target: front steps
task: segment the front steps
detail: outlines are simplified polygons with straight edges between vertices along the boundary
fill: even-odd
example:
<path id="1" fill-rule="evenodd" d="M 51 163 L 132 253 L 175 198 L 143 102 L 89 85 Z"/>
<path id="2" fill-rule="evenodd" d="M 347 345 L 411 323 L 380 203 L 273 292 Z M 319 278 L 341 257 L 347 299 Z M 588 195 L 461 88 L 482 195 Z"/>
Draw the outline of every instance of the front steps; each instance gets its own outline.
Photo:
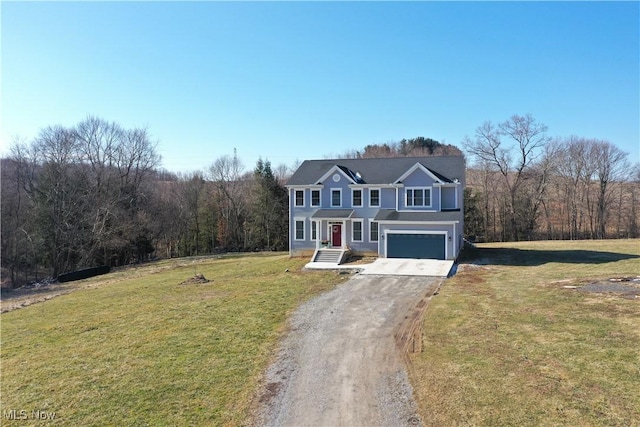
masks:
<path id="1" fill-rule="evenodd" d="M 343 258 L 346 251 L 342 249 L 317 249 L 312 259 L 312 262 L 339 264 L 343 261 Z"/>

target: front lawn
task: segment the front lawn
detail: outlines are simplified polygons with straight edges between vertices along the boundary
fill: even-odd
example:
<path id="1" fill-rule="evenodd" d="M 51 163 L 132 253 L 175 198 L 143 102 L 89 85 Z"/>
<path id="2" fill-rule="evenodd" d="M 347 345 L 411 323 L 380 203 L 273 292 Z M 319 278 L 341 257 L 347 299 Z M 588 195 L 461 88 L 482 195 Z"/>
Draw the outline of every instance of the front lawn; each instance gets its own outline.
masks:
<path id="1" fill-rule="evenodd" d="M 426 313 L 423 328 L 423 353 L 411 355 L 411 379 L 424 423 L 428 426 L 476 425 L 481 426 L 640 426 L 640 297 L 618 290 L 640 288 L 640 282 L 609 282 L 611 278 L 635 277 L 640 275 L 640 240 L 612 240 L 608 241 L 568 241 L 486 244 L 480 245 L 468 262 L 476 264 L 462 268 L 455 277 L 446 281 L 439 294 L 433 298 Z"/>
<path id="2" fill-rule="evenodd" d="M 164 426 L 195 425 L 240 425 L 245 420 L 261 373 L 269 362 L 289 314 L 303 301 L 334 286 L 346 278 L 333 272 L 302 272 L 306 259 L 290 259 L 288 255 L 259 254 L 189 260 L 173 260 L 118 272 L 79 282 L 83 289 L 1 315 L 1 389 L 2 425 L 13 425 L 11 418 L 37 423 L 37 417 L 56 414 L 52 424 L 63 426 L 143 425 Z M 197 274 L 203 274 L 209 283 L 179 284 Z"/>

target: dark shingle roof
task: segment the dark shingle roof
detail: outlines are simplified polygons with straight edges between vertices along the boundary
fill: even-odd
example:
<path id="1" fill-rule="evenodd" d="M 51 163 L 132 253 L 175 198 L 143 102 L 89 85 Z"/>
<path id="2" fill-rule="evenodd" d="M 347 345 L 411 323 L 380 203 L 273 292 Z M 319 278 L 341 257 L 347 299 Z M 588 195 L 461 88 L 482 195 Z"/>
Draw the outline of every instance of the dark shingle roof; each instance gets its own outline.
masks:
<path id="1" fill-rule="evenodd" d="M 374 218 L 375 221 L 452 221 L 459 220 L 460 218 L 459 210 L 446 212 L 423 212 L 417 211 L 413 212 L 407 211 L 399 212 L 392 209 L 381 209 Z"/>
<path id="2" fill-rule="evenodd" d="M 418 162 L 428 169 L 441 180 L 448 182 L 457 179 L 464 183 L 465 163 L 463 156 L 432 156 L 430 157 L 409 157 L 387 158 L 309 160 L 303 162 L 289 180 L 287 185 L 310 185 L 317 184 L 319 179 L 336 165 L 355 181 L 364 184 L 392 184 L 408 170 Z"/>
<path id="3" fill-rule="evenodd" d="M 310 218 L 317 219 L 346 219 L 350 218 L 353 214 L 355 210 L 349 209 L 320 209 L 314 213 Z"/>

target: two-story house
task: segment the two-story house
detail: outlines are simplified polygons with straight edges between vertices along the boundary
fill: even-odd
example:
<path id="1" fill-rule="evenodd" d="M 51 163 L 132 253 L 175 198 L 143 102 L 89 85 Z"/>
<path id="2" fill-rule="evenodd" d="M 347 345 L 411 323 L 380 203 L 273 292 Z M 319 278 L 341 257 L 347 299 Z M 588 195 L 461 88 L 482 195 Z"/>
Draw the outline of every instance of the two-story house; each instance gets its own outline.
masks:
<path id="1" fill-rule="evenodd" d="M 425 258 L 455 260 L 461 248 L 464 216 L 463 197 L 465 178 L 465 162 L 463 156 L 432 156 L 434 157 L 316 160 L 304 161 L 290 179 L 286 187 L 289 193 L 290 255 L 295 256 L 313 256 L 313 261 L 341 262 L 347 251 L 391 258 Z"/>

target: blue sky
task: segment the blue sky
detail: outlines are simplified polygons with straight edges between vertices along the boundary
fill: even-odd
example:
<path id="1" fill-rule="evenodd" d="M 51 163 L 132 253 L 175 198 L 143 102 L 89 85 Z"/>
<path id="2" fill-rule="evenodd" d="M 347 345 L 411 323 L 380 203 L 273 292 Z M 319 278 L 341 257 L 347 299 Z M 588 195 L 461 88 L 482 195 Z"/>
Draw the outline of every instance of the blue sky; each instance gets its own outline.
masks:
<path id="1" fill-rule="evenodd" d="M 514 114 L 530 114 L 549 127 L 549 136 L 575 135 L 608 140 L 630 154 L 630 161 L 640 162 L 640 3 L 522 2 L 238 2 L 2 2 L 1 129 L 0 154 L 5 154 L 16 136 L 33 139 L 43 127 L 58 124 L 71 127 L 91 114 L 127 127 L 146 127 L 158 145 L 164 167 L 175 172 L 205 169 L 218 157 L 236 152 L 250 170 L 260 156 L 275 165 L 362 149 L 365 145 L 422 136 L 461 146 L 461 141 L 485 121 L 501 122 Z"/>

